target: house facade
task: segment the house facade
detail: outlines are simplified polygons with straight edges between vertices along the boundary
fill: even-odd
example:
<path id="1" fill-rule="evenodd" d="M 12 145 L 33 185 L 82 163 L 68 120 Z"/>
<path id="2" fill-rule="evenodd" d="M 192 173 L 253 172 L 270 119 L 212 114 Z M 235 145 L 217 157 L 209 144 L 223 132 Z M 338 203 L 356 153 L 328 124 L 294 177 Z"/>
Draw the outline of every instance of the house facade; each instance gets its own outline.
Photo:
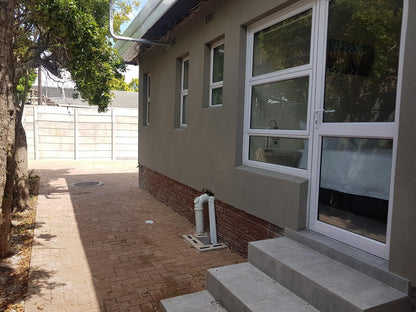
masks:
<path id="1" fill-rule="evenodd" d="M 410 280 L 414 288 L 416 284 L 416 62 L 416 2 L 408 0 L 266 0 L 260 1 L 238 0 L 180 1 L 149 1 L 124 35 L 169 43 L 165 46 L 118 42 L 116 46 L 126 61 L 139 63 L 140 69 L 140 102 L 139 141 L 140 185 L 184 215 L 193 218 L 193 199 L 205 189 L 215 194 L 219 237 L 243 253 L 247 241 L 281 235 L 286 227 L 296 231 L 307 229 L 360 249 L 388 261 L 390 270 Z"/>

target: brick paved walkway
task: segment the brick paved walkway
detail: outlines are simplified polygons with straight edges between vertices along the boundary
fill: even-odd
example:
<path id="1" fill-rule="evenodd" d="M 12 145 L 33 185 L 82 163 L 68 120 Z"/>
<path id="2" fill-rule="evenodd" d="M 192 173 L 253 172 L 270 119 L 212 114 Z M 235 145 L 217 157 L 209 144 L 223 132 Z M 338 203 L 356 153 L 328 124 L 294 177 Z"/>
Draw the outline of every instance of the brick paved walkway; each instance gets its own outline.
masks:
<path id="1" fill-rule="evenodd" d="M 29 164 L 42 177 L 38 204 L 37 219 L 31 264 L 31 274 L 25 306 L 25 312 L 54 311 L 62 312 L 105 311 L 159 311 L 159 303 L 161 299 L 202 290 L 205 286 L 206 269 L 244 261 L 240 256 L 228 249 L 203 253 L 199 253 L 184 242 L 180 235 L 194 233 L 194 225 L 189 222 L 155 199 L 147 192 L 138 188 L 137 161 L 96 162 L 70 161 L 66 162 L 48 161 L 33 161 Z M 71 187 L 72 182 L 101 181 L 104 185 L 93 187 Z M 152 219 L 153 224 L 145 223 Z"/>

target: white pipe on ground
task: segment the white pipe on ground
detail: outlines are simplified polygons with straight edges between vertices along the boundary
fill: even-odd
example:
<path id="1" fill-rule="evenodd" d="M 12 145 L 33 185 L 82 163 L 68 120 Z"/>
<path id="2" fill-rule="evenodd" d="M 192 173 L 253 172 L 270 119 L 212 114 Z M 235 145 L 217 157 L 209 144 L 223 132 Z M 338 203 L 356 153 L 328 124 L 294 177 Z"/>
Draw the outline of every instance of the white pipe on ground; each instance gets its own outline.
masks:
<path id="1" fill-rule="evenodd" d="M 203 226 L 203 203 L 208 202 L 209 213 L 210 233 L 210 240 L 211 244 L 217 244 L 216 222 L 215 213 L 214 196 L 210 196 L 207 194 L 202 194 L 202 195 L 194 199 L 195 220 L 196 224 L 196 234 L 203 234 L 204 231 Z"/>
<path id="2" fill-rule="evenodd" d="M 203 194 L 200 196 L 195 198 L 194 201 L 195 218 L 196 228 L 196 234 L 203 234 L 204 230 L 203 223 L 203 204 L 208 201 L 209 196 L 207 194 Z"/>
<path id="3" fill-rule="evenodd" d="M 210 196 L 208 200 L 209 214 L 210 232 L 211 240 L 211 244 L 217 244 L 216 222 L 215 213 L 214 196 Z"/>

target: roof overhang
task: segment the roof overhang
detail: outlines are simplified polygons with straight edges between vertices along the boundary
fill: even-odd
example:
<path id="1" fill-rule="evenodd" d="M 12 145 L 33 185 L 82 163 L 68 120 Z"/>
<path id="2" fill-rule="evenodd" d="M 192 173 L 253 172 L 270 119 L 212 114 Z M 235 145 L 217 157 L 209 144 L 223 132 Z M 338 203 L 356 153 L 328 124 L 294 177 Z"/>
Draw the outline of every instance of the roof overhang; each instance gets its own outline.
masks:
<path id="1" fill-rule="evenodd" d="M 176 25 L 191 12 L 198 8 L 201 3 L 209 1 L 207 0 L 149 0 L 143 8 L 127 28 L 122 36 L 129 37 L 147 39 L 149 40 L 158 41 L 166 35 L 166 33 Z M 139 54 L 143 44 L 127 41 L 118 40 L 114 47 L 118 50 L 121 57 L 128 63 L 133 63 Z"/>

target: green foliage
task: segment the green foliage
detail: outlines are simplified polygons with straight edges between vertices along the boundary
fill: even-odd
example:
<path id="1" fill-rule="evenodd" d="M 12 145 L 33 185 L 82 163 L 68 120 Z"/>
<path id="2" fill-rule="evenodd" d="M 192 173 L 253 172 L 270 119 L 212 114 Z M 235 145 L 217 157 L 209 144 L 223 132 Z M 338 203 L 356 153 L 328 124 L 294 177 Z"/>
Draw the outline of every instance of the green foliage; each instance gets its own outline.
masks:
<path id="1" fill-rule="evenodd" d="M 126 68 L 124 62 L 115 49 L 112 48 L 112 42 L 108 36 L 108 0 L 18 0 L 19 7 L 17 12 L 16 37 L 14 50 L 17 67 L 16 76 L 16 85 L 27 69 L 34 68 L 42 65 L 55 75 L 59 76 L 60 70 L 67 69 L 70 73 L 82 98 L 86 100 L 92 105 L 97 105 L 100 112 L 104 111 L 107 107 L 111 100 L 111 90 L 115 80 L 120 80 Z M 115 20 L 116 24 L 115 28 L 116 32 L 122 23 L 128 19 L 127 15 L 137 3 L 128 3 L 124 1 L 116 0 L 116 8 L 121 9 L 116 13 Z"/>
<path id="2" fill-rule="evenodd" d="M 120 33 L 120 28 L 122 24 L 129 21 L 129 16 L 133 11 L 133 10 L 138 8 L 141 2 L 137 1 L 131 1 L 125 2 L 127 1 L 116 0 L 114 3 L 114 29 L 116 33 Z"/>
<path id="3" fill-rule="evenodd" d="M 16 87 L 16 91 L 17 101 L 20 105 L 20 103 L 24 103 L 26 100 L 27 95 L 29 91 L 32 87 L 37 77 L 36 70 L 34 69 L 30 69 L 25 72 L 23 76 L 21 76 Z"/>
<path id="4" fill-rule="evenodd" d="M 112 86 L 112 90 L 125 91 L 139 92 L 139 82 L 138 78 L 133 78 L 130 83 L 127 83 L 123 80 L 125 79 L 117 79 L 113 81 Z"/>
<path id="5" fill-rule="evenodd" d="M 133 78 L 129 84 L 129 90 L 132 91 L 138 92 L 139 90 L 139 79 L 137 78 Z"/>
<path id="6" fill-rule="evenodd" d="M 16 88 L 17 92 L 20 93 L 25 92 L 26 90 L 31 88 L 36 80 L 37 76 L 36 71 L 33 69 L 26 74 L 28 75 L 23 76 L 19 79 L 19 83 Z"/>
<path id="7" fill-rule="evenodd" d="M 111 88 L 112 90 L 123 91 L 129 91 L 129 85 L 124 81 L 124 77 L 119 78 L 121 79 L 116 79 L 112 81 Z"/>

